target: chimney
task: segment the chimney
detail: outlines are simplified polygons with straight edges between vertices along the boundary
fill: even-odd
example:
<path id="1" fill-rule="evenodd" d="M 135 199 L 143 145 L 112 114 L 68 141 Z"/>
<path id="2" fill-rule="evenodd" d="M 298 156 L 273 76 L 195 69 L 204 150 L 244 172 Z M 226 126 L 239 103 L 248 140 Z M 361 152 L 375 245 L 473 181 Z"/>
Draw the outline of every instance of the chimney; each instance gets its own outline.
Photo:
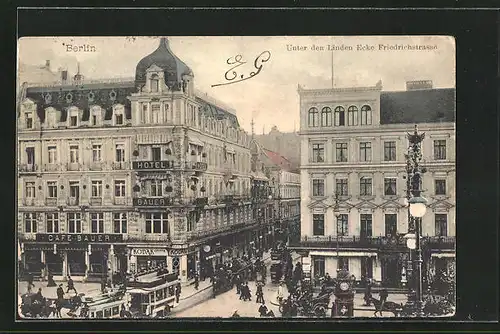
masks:
<path id="1" fill-rule="evenodd" d="M 45 67 L 50 70 L 50 60 L 46 60 Z"/>
<path id="2" fill-rule="evenodd" d="M 420 90 L 433 89 L 433 84 L 432 80 L 418 80 L 416 81 L 407 81 L 406 84 L 406 89 L 407 91 Z"/>

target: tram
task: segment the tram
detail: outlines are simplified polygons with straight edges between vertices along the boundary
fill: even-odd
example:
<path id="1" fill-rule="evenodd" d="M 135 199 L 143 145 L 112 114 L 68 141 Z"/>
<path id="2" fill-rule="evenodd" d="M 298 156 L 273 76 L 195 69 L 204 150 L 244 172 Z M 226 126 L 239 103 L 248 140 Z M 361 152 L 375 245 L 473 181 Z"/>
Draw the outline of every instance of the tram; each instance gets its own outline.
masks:
<path id="1" fill-rule="evenodd" d="M 150 317 L 151 318 L 158 318 L 165 317 L 174 306 L 175 296 L 175 287 L 181 283 L 176 273 L 159 275 L 156 273 L 152 273 L 138 277 L 128 283 L 128 287 L 127 292 L 130 296 L 130 305 L 129 310 L 132 316 L 138 318 Z"/>
<path id="2" fill-rule="evenodd" d="M 91 302 L 88 306 L 87 317 L 92 319 L 107 318 L 107 319 L 120 318 L 120 310 L 122 305 L 124 305 L 124 300 L 120 299 L 104 299 L 100 301 Z"/>

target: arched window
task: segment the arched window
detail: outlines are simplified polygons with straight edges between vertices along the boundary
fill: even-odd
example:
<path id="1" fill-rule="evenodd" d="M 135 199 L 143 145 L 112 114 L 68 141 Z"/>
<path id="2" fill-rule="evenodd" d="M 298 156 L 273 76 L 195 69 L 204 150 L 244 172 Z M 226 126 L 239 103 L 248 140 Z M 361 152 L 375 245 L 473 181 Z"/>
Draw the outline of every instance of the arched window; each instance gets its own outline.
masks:
<path id="1" fill-rule="evenodd" d="M 334 117 L 334 122 L 335 126 L 345 126 L 345 110 L 343 107 L 339 106 L 335 108 Z"/>
<path id="2" fill-rule="evenodd" d="M 151 77 L 151 92 L 158 92 L 159 90 L 159 79 L 158 75 L 154 74 Z"/>
<path id="3" fill-rule="evenodd" d="M 357 118 L 358 108 L 355 106 L 351 106 L 348 108 L 347 119 L 347 124 L 350 126 L 357 125 Z"/>
<path id="4" fill-rule="evenodd" d="M 363 105 L 361 109 L 361 115 L 360 113 L 361 119 L 360 125 L 371 125 L 372 123 L 372 116 L 371 107 L 367 105 Z"/>
<path id="5" fill-rule="evenodd" d="M 331 108 L 327 107 L 324 107 L 321 112 L 321 126 L 323 127 L 332 126 L 332 112 Z"/>
<path id="6" fill-rule="evenodd" d="M 315 127 L 319 126 L 319 116 L 318 109 L 314 107 L 313 107 L 309 109 L 308 114 L 308 126 L 311 127 Z"/>

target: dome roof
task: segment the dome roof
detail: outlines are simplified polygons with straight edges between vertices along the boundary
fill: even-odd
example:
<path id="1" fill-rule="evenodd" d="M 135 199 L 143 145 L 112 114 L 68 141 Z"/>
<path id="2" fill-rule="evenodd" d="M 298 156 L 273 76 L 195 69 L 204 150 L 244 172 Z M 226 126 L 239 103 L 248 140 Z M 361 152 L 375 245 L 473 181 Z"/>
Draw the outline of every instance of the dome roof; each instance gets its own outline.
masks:
<path id="1" fill-rule="evenodd" d="M 146 80 L 146 72 L 153 64 L 164 70 L 165 84 L 170 88 L 179 89 L 180 84 L 182 81 L 182 76 L 187 75 L 194 76 L 192 70 L 174 54 L 170 48 L 168 38 L 161 38 L 160 44 L 156 50 L 141 60 L 137 63 L 135 79 L 136 86 L 145 84 Z"/>

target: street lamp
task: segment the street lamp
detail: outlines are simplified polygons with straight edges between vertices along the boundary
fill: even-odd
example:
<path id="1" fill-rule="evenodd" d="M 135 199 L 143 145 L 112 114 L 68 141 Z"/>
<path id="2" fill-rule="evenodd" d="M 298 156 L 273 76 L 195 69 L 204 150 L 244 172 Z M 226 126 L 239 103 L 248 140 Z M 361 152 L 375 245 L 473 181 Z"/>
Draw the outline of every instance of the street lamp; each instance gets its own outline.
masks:
<path id="1" fill-rule="evenodd" d="M 336 218 L 337 226 L 338 226 L 338 219 L 340 216 L 341 215 L 339 207 L 339 197 L 337 193 L 335 193 L 335 199 L 334 214 Z M 337 243 L 336 247 L 337 255 L 337 267 L 338 269 L 339 253 L 339 244 L 338 227 L 336 229 L 336 239 Z"/>
<path id="2" fill-rule="evenodd" d="M 426 206 L 427 200 L 424 198 L 419 196 L 417 197 L 413 197 L 408 201 L 409 203 L 409 208 L 411 216 L 412 216 L 416 218 L 420 218 L 424 216 L 426 212 Z"/>

